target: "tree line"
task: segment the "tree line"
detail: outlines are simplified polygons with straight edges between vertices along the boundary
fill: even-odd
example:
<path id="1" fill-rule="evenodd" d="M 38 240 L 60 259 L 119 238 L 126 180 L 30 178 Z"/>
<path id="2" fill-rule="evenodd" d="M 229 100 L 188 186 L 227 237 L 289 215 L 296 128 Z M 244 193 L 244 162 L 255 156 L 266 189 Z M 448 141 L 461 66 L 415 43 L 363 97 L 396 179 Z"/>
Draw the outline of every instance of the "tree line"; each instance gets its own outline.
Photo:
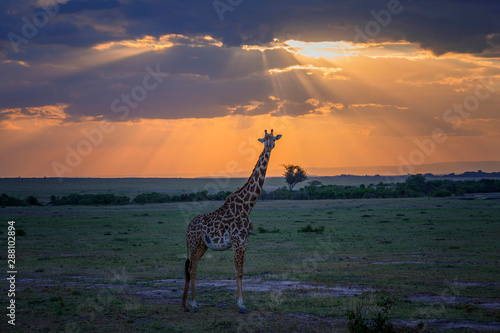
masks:
<path id="1" fill-rule="evenodd" d="M 414 197 L 435 197 L 458 196 L 470 193 L 485 193 L 500 192 L 500 179 L 464 180 L 460 181 L 444 180 L 428 180 L 421 174 L 409 176 L 403 183 L 382 183 L 356 186 L 346 185 L 323 185 L 317 181 L 313 181 L 303 188 L 296 190 L 291 190 L 285 186 L 270 192 L 263 191 L 259 200 L 303 200 L 336 199 L 403 198 Z M 132 200 L 126 196 L 111 194 L 71 194 L 64 196 L 51 196 L 49 205 L 57 206 L 62 205 L 117 205 L 186 202 L 207 201 L 223 201 L 232 191 L 221 191 L 211 194 L 207 190 L 186 194 L 171 194 L 152 192 L 139 194 Z M 22 199 L 10 196 L 4 193 L 0 197 L 0 206 L 19 206 L 42 205 L 36 197 L 32 196 Z"/>
<path id="2" fill-rule="evenodd" d="M 290 191 L 284 187 L 271 192 L 262 194 L 260 199 L 269 200 L 302 200 L 335 199 L 402 198 L 415 197 L 436 197 L 459 196 L 472 193 L 487 193 L 500 192 L 500 179 L 462 180 L 464 181 L 442 180 L 428 180 L 421 174 L 409 176 L 403 183 L 381 183 L 376 184 L 353 186 L 331 185 L 322 185 L 314 181 L 297 191 Z"/>
<path id="3" fill-rule="evenodd" d="M 223 201 L 232 191 L 221 191 L 212 195 L 207 191 L 194 192 L 196 193 L 170 195 L 165 193 L 153 192 L 139 194 L 132 201 L 128 196 L 111 194 L 71 194 L 63 196 L 58 196 L 52 195 L 49 202 L 45 205 L 53 206 L 72 205 L 118 205 L 139 204 L 160 203 L 183 202 L 208 201 Z M 20 199 L 3 193 L 0 197 L 0 207 L 11 206 L 43 206 L 36 197 L 30 196 L 24 199 Z"/>

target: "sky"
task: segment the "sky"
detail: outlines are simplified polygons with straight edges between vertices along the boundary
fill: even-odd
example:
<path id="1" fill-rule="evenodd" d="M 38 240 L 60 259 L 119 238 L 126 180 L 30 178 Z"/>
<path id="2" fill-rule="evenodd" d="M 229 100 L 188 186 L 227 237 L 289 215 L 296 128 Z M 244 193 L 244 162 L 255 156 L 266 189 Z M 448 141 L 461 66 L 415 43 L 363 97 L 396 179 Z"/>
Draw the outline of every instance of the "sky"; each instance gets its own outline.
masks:
<path id="1" fill-rule="evenodd" d="M 282 135 L 271 155 L 268 175 L 277 176 L 282 173 L 282 164 L 296 164 L 321 175 L 333 175 L 335 169 L 359 174 L 375 165 L 381 173 L 410 173 L 422 165 L 446 163 L 448 172 L 455 172 L 461 162 L 474 162 L 485 171 L 491 171 L 491 161 L 500 161 L 500 2 L 496 0 L 471 1 L 461 0 L 348 0 L 282 0 L 196 0 L 176 1 L 154 0 L 64 0 L 12 1 L 0 2 L 0 177 L 187 177 L 244 175 L 250 172 L 263 148 L 257 139 L 263 137 L 265 128 Z"/>

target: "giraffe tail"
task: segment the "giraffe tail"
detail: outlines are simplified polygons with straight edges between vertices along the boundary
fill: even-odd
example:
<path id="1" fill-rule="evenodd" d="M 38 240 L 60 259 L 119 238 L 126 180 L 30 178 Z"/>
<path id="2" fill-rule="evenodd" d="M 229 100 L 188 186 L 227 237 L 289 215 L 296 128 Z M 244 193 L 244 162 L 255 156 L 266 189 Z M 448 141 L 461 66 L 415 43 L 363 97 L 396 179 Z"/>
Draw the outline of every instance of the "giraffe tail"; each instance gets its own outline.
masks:
<path id="1" fill-rule="evenodd" d="M 190 262 L 189 258 L 188 258 L 185 263 L 185 268 L 184 273 L 185 271 L 185 277 L 186 281 L 190 281 L 190 275 L 189 270 L 190 266 Z"/>
<path id="2" fill-rule="evenodd" d="M 190 266 L 189 253 L 189 248 L 186 243 L 187 260 L 186 258 L 185 267 L 184 273 L 185 271 L 185 277 L 186 281 L 190 281 L 190 275 L 189 271 Z"/>

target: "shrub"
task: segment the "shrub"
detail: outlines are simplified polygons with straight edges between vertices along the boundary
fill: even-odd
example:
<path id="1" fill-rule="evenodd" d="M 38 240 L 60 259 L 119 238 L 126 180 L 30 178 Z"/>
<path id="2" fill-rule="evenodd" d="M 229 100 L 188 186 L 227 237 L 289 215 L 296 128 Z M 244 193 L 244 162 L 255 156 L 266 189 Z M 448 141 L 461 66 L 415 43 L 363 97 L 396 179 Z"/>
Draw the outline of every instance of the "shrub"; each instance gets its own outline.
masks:
<path id="1" fill-rule="evenodd" d="M 298 231 L 299 232 L 310 232 L 319 233 L 323 233 L 325 228 L 324 226 L 320 226 L 316 228 L 312 227 L 311 224 L 310 224 L 305 227 L 301 227 Z"/>
<path id="2" fill-rule="evenodd" d="M 269 231 L 263 227 L 261 226 L 260 225 L 257 229 L 258 232 L 261 233 L 279 233 L 280 231 L 280 229 L 275 227 L 273 227 L 273 230 Z"/>
<path id="3" fill-rule="evenodd" d="M 387 297 L 383 297 L 375 304 L 380 308 L 372 318 L 368 319 L 364 310 L 364 306 L 362 303 L 357 305 L 354 311 L 349 309 L 346 313 L 348 320 L 348 331 L 352 333 L 389 333 L 396 332 L 388 316 L 389 311 L 393 304 L 393 301 Z"/>
<path id="4" fill-rule="evenodd" d="M 452 195 L 451 191 L 450 191 L 446 189 L 440 189 L 433 191 L 431 195 L 434 197 L 445 197 L 450 196 Z"/>
<path id="5" fill-rule="evenodd" d="M 59 197 L 51 196 L 51 204 L 56 205 L 126 205 L 130 203 L 130 198 L 123 196 L 117 196 L 113 194 L 86 194 L 82 195 L 78 194 L 70 194 L 70 195 Z"/>
<path id="6" fill-rule="evenodd" d="M 160 203 L 171 202 L 171 197 L 167 194 L 160 193 L 156 192 L 152 192 L 150 193 L 143 193 L 136 196 L 133 201 L 135 203 L 141 204 L 152 203 Z"/>
<path id="7" fill-rule="evenodd" d="M 22 229 L 16 229 L 16 236 L 25 236 L 26 234 L 26 232 Z"/>
<path id="8" fill-rule="evenodd" d="M 0 195 L 0 206 L 26 206 L 26 202 L 20 199 L 10 196 L 6 195 L 8 194 L 2 193 L 4 194 Z"/>
<path id="9" fill-rule="evenodd" d="M 32 196 L 28 196 L 25 200 L 28 205 L 41 206 L 41 204 L 39 202 L 37 198 L 31 195 Z"/>

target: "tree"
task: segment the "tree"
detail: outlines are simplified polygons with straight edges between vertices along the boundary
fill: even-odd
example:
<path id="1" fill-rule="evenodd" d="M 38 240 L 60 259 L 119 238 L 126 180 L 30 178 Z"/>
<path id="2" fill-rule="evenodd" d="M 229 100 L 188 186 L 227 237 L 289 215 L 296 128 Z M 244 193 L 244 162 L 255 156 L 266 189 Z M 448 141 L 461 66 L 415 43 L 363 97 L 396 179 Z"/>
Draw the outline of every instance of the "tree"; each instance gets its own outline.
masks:
<path id="1" fill-rule="evenodd" d="M 29 205 L 41 206 L 41 205 L 36 197 L 35 197 L 31 195 L 32 196 L 27 197 L 26 199 L 26 203 Z"/>
<path id="2" fill-rule="evenodd" d="M 406 188 L 410 190 L 414 191 L 420 196 L 427 194 L 427 185 L 425 176 L 421 174 L 417 174 L 415 175 L 410 175 L 405 181 Z"/>
<path id="3" fill-rule="evenodd" d="M 292 191 L 294 186 L 299 183 L 306 180 L 307 178 L 307 172 L 299 166 L 295 165 L 282 165 L 285 169 L 284 173 L 283 174 L 285 178 L 285 180 L 288 185 L 290 191 Z"/>
<path id="4" fill-rule="evenodd" d="M 314 181 L 310 181 L 309 184 L 311 186 L 316 186 L 314 187 L 322 186 L 322 182 L 318 180 L 312 180 Z"/>

